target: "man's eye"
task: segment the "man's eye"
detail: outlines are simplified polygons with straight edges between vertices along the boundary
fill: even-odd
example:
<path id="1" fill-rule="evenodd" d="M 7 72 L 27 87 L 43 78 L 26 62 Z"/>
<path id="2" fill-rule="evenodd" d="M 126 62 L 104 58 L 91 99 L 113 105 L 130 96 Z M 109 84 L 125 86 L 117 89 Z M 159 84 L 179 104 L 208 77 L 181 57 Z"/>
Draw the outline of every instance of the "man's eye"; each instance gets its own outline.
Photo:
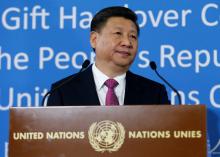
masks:
<path id="1" fill-rule="evenodd" d="M 131 35 L 131 38 L 136 39 L 137 39 L 137 36 L 135 35 Z"/>
<path id="2" fill-rule="evenodd" d="M 123 34 L 120 32 L 115 32 L 114 34 L 119 35 Z"/>

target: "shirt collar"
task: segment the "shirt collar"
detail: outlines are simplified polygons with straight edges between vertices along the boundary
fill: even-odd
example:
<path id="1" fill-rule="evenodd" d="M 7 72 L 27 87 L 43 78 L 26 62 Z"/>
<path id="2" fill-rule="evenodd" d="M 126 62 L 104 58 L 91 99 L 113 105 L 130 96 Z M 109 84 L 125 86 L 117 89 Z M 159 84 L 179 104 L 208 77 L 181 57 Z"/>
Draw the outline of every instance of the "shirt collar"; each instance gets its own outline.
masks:
<path id="1" fill-rule="evenodd" d="M 108 78 L 109 80 L 109 77 L 107 76 L 96 67 L 95 62 L 92 67 L 92 69 L 93 73 L 96 86 L 97 90 L 99 90 L 103 87 L 104 83 Z M 117 86 L 119 86 L 125 81 L 126 73 L 119 75 L 113 78 L 114 79 L 117 81 L 119 85 Z"/>

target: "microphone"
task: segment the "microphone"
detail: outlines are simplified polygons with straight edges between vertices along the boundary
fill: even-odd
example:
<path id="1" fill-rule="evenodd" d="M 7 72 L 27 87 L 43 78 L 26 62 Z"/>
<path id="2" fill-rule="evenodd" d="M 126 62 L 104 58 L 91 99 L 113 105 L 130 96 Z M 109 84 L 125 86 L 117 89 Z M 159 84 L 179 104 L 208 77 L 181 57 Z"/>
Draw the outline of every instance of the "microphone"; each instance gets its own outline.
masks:
<path id="1" fill-rule="evenodd" d="M 83 63 L 82 66 L 82 67 L 79 72 L 79 73 L 85 71 L 83 70 L 87 70 L 85 69 L 90 65 L 90 61 L 86 59 Z"/>
<path id="2" fill-rule="evenodd" d="M 164 79 L 166 78 L 164 78 L 159 74 L 157 70 L 157 66 L 155 62 L 153 61 L 151 61 L 150 64 L 151 69 L 154 70 L 158 77 L 164 81 L 177 95 L 179 103 L 180 104 L 182 104 L 181 98 L 179 92 L 166 80 Z"/>
<path id="3" fill-rule="evenodd" d="M 61 83 L 57 86 L 49 91 L 45 94 L 42 100 L 41 106 L 42 106 L 46 107 L 47 105 L 46 106 L 45 101 L 48 95 L 49 95 L 64 85 L 70 81 L 74 78 L 79 74 L 85 70 L 86 70 L 89 65 L 90 65 L 90 61 L 89 60 L 85 60 L 82 65 L 82 67 L 78 73 L 77 74 L 70 77 L 66 80 Z"/>

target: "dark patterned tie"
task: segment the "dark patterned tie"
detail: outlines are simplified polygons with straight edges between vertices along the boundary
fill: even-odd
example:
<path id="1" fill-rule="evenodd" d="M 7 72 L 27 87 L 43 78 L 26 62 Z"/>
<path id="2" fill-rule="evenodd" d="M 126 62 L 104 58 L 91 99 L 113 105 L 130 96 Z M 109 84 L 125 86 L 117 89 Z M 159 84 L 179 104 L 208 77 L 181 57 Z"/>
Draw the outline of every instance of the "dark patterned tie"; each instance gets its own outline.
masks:
<path id="1" fill-rule="evenodd" d="M 106 80 L 104 84 L 108 87 L 108 91 L 107 91 L 105 104 L 106 106 L 110 106 L 119 105 L 118 99 L 115 93 L 114 89 L 118 84 L 119 83 L 115 80 L 113 79 L 109 79 L 107 80 Z"/>

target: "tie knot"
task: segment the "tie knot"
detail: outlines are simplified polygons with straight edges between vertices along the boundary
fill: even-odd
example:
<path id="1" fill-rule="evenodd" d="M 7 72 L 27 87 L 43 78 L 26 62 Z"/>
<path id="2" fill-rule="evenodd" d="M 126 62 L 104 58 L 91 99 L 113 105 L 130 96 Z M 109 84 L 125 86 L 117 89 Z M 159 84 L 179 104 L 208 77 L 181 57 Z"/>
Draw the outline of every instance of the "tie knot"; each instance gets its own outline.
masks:
<path id="1" fill-rule="evenodd" d="M 106 80 L 104 84 L 109 88 L 114 89 L 118 84 L 119 83 L 115 80 L 113 79 L 109 79 L 107 80 Z"/>

